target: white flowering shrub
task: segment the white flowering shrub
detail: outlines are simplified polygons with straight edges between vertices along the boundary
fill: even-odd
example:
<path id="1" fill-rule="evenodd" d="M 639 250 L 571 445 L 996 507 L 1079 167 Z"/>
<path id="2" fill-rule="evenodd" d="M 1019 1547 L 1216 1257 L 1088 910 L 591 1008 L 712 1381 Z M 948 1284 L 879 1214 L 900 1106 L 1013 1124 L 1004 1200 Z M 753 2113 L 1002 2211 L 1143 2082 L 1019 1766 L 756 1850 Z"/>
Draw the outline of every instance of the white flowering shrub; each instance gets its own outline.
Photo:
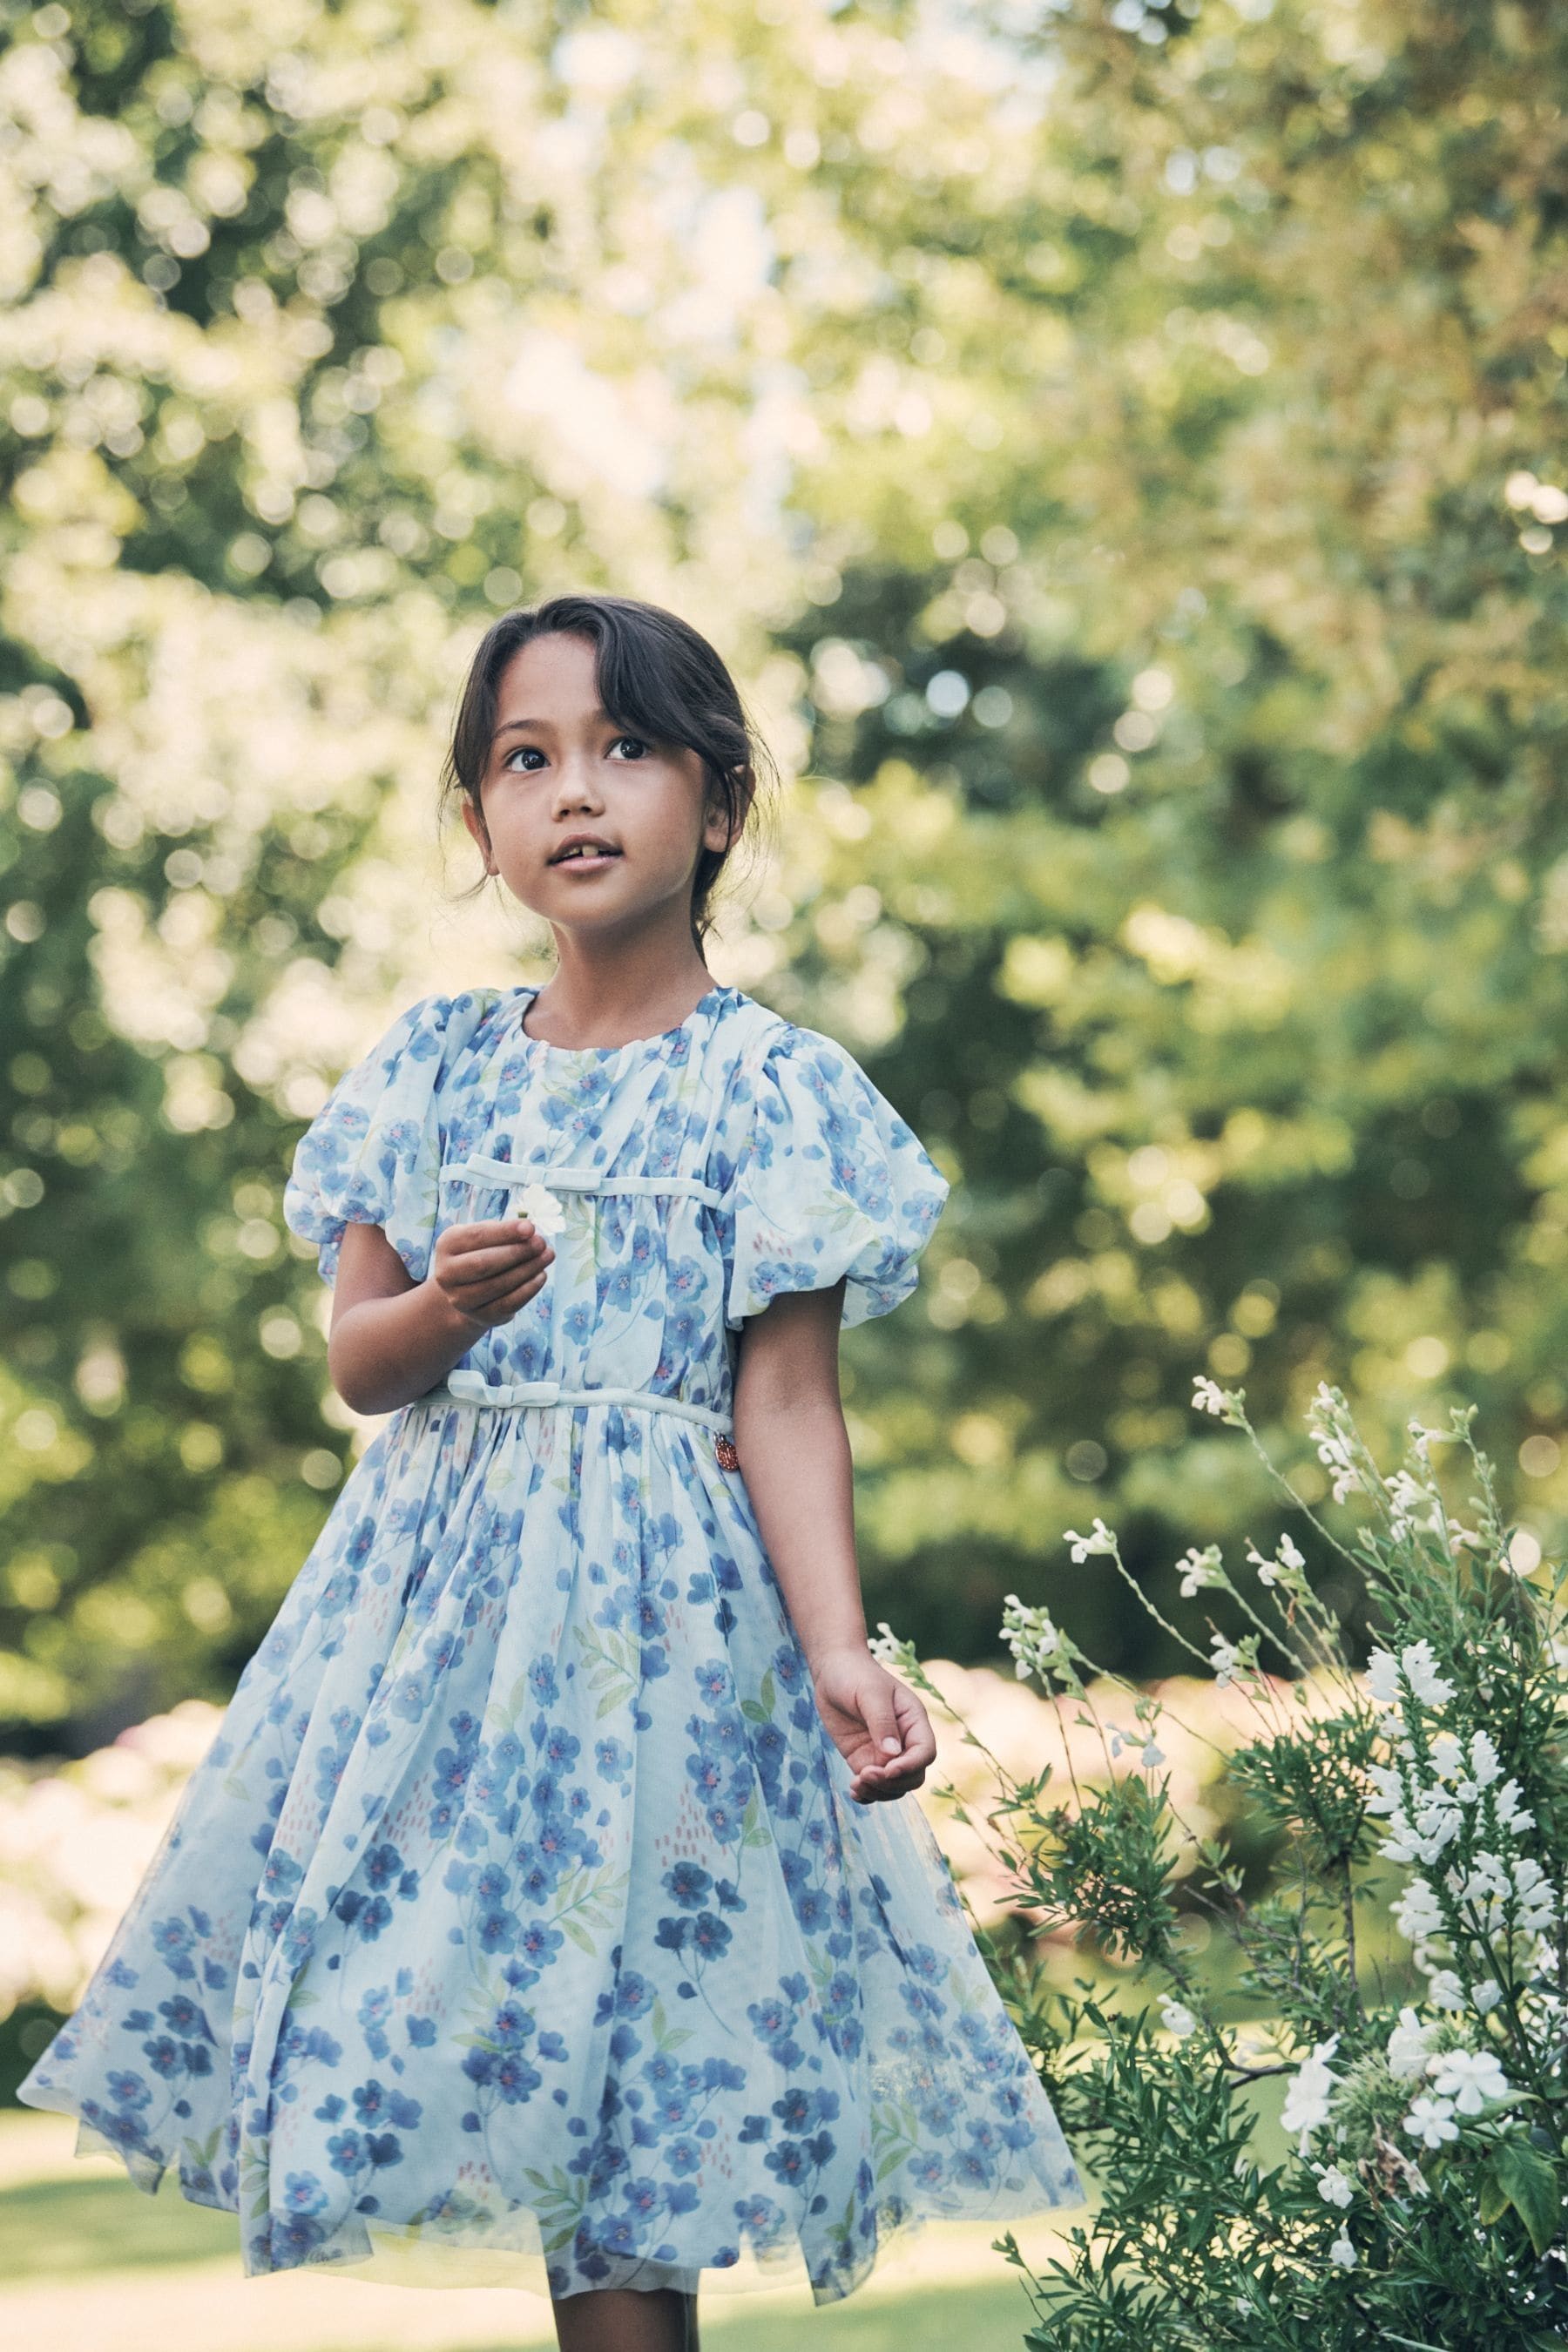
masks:
<path id="1" fill-rule="evenodd" d="M 1245 1394 L 1199 1381 L 1194 1404 L 1245 1433 L 1322 1545 L 1356 1570 L 1378 1638 L 1369 1663 L 1357 1671 L 1302 1550 L 1287 1535 L 1234 1576 L 1212 1545 L 1179 1562 L 1183 1599 L 1223 1593 L 1229 1633 L 1158 1622 L 1255 1714 L 1255 1731 L 1227 1754 L 1231 1840 L 1184 1821 L 1161 1745 L 1163 1702 L 1138 1694 L 1133 1765 L 1094 1782 L 993 1766 L 984 1814 L 1025 1937 L 981 1936 L 1095 2191 L 1090 2221 L 1071 2230 L 1063 2257 L 1030 2273 L 1011 2233 L 998 2245 L 1026 2274 L 1041 2352 L 1167 2352 L 1229 2346 L 1279 2352 L 1568 2346 L 1564 2135 L 1568 2130 L 1568 1780 L 1566 1576 L 1500 1513 L 1491 1465 L 1469 1435 L 1474 1407 L 1455 1408 L 1442 1431 L 1414 1423 L 1404 1465 L 1385 1477 L 1367 1452 L 1339 1390 L 1318 1390 L 1310 1433 L 1339 1503 L 1360 1507 L 1349 1542 L 1322 1524 L 1276 1469 L 1246 1417 Z M 1002 1632 L 1021 1678 L 1034 1679 L 1083 1727 L 1100 1723 L 1089 1662 L 1050 1617 L 1009 1597 Z M 1040 1936 L 1069 1933 L 1107 1964 L 1065 1990 L 1041 1959 Z M 1097 1517 L 1088 1536 L 1068 1531 L 1074 1560 L 1102 1559 L 1139 1593 L 1111 1530 Z M 951 1715 L 911 1650 L 883 1625 L 878 1653 Z M 1467 1455 L 1476 1487 L 1460 1517 L 1442 1481 Z"/>

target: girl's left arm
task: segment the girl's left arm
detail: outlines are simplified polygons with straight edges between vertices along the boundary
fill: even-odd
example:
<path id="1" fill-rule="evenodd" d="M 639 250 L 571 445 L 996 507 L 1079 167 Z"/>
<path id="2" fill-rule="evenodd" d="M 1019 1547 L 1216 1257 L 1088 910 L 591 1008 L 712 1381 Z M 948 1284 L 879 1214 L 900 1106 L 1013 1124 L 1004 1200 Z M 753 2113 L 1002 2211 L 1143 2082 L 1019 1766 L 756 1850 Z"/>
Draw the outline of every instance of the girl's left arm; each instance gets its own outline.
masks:
<path id="1" fill-rule="evenodd" d="M 850 1791 L 860 1802 L 900 1797 L 920 1785 L 936 1754 L 936 1742 L 921 1700 L 872 1657 L 868 1646 L 853 1530 L 852 1457 L 839 1395 L 838 1341 L 845 1282 L 827 1289 L 784 1294 L 742 1323 L 734 1391 L 735 1443 L 744 1483 L 764 1546 L 807 1658 L 824 1725 L 855 1775 Z"/>

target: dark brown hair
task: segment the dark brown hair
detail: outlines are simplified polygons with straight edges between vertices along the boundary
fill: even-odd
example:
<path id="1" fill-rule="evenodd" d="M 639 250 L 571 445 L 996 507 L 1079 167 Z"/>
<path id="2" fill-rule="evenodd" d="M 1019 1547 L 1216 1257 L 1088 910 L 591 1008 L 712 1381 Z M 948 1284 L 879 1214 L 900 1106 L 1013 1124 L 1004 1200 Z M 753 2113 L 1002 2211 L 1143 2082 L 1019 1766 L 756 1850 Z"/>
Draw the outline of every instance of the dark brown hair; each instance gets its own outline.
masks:
<path id="1" fill-rule="evenodd" d="M 725 850 L 700 849 L 695 872 L 691 908 L 692 932 L 699 949 L 711 923 L 710 903 L 714 885 L 741 837 L 763 779 L 777 778 L 772 757 L 748 718 L 730 672 L 714 647 L 691 625 L 663 607 L 629 597 L 579 592 L 508 613 L 493 623 L 478 647 L 461 692 L 442 777 L 441 814 L 466 799 L 482 821 L 481 790 L 491 753 L 500 678 L 516 652 L 536 638 L 555 633 L 576 636 L 595 645 L 599 699 L 615 724 L 657 743 L 690 749 L 702 761 L 707 793 L 729 819 L 731 840 Z"/>

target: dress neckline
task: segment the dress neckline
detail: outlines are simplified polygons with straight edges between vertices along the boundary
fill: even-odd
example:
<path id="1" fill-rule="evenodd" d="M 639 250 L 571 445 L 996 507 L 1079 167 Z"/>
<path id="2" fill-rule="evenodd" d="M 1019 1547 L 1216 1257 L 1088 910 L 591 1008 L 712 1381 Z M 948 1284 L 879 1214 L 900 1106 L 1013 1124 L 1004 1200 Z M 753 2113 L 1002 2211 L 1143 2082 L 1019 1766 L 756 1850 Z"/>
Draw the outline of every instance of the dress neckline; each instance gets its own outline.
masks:
<path id="1" fill-rule="evenodd" d="M 681 1022 L 660 1033 L 612 1045 L 568 1047 L 535 1037 L 524 1028 L 522 1016 L 542 990 L 543 983 L 525 984 L 518 991 L 521 1000 L 516 1026 L 522 1042 L 536 1054 L 577 1060 L 604 1059 L 641 1048 L 667 1045 L 682 1035 L 704 1013 L 716 1007 L 721 1000 L 736 992 L 726 983 L 716 983 L 708 990 Z"/>

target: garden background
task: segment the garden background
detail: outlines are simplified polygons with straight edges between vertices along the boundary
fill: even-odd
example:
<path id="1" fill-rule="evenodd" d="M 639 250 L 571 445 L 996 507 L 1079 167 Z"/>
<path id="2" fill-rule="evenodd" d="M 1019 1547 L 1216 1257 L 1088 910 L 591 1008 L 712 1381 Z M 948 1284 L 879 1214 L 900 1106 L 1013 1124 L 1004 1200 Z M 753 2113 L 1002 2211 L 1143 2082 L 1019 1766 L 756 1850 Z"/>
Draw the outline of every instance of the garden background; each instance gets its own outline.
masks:
<path id="1" fill-rule="evenodd" d="M 1320 1381 L 1342 1385 L 1376 1451 L 1450 1398 L 1474 1398 L 1535 1540 L 1560 1545 L 1568 1501 L 1568 697 L 1558 530 L 1568 520 L 1568 19 L 1542 0 L 991 0 L 991 5 L 481 0 L 58 0 L 1 11 L 0 517 L 0 1265 L 6 1338 L 0 1376 L 0 1737 L 14 1794 L 185 1698 L 226 1699 L 369 1432 L 327 1389 L 324 1289 L 279 1216 L 291 1149 L 338 1075 L 421 992 L 543 975 L 542 940 L 515 908 L 458 903 L 476 862 L 435 827 L 443 734 L 468 649 L 498 610 L 572 586 L 602 586 L 673 604 L 721 645 L 786 773 L 782 803 L 722 903 L 714 971 L 850 1046 L 954 1183 L 915 1300 L 844 1345 L 867 1605 L 930 1656 L 994 1666 L 1004 1593 L 1047 1604 L 1105 1663 L 1144 1675 L 1175 1664 L 1060 1538 L 1102 1511 L 1156 1601 L 1184 1544 L 1272 1542 L 1280 1518 L 1261 1471 L 1186 1409 L 1194 1374 L 1246 1382 L 1254 1420 L 1308 1500 L 1328 1496 L 1303 1421 Z"/>

